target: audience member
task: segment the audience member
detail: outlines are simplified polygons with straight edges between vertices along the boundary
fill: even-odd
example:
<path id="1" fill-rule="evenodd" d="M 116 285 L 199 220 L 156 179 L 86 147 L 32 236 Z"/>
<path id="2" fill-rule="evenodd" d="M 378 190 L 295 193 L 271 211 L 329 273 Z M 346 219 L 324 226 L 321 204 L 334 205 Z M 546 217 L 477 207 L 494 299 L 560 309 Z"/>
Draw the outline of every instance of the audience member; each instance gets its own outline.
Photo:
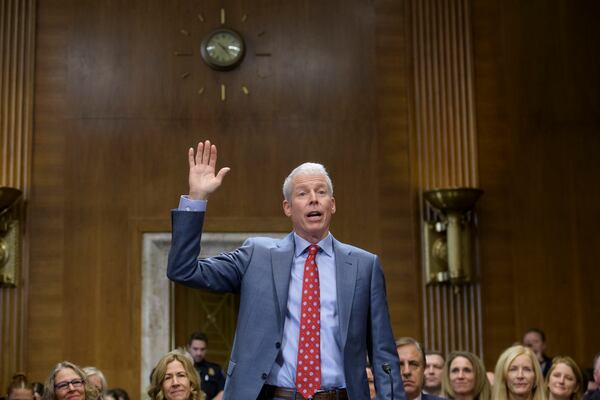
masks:
<path id="1" fill-rule="evenodd" d="M 586 393 L 584 399 L 587 400 L 600 400 L 600 353 L 597 353 L 593 360 L 593 380 L 589 382 Z"/>
<path id="2" fill-rule="evenodd" d="M 103 397 L 103 400 L 130 400 L 130 398 L 128 394 L 124 389 L 120 388 L 111 388 L 113 389 L 108 389 Z"/>
<path id="3" fill-rule="evenodd" d="M 441 396 L 442 374 L 445 360 L 442 353 L 435 351 L 426 351 L 425 355 L 426 359 L 425 376 L 425 380 L 423 392 L 436 396 Z"/>
<path id="4" fill-rule="evenodd" d="M 573 359 L 569 357 L 555 357 L 550 368 L 545 380 L 546 394 L 549 400 L 581 400 L 582 396 L 583 377 L 580 369 Z"/>
<path id="5" fill-rule="evenodd" d="M 495 370 L 495 382 L 492 393 L 493 400 L 546 400 L 545 392 L 543 388 L 543 378 L 541 370 L 535 354 L 530 348 L 520 345 L 516 345 L 505 350 L 500 356 L 497 362 Z"/>
<path id="6" fill-rule="evenodd" d="M 103 373 L 98 368 L 91 366 L 86 367 L 82 368 L 86 375 L 88 381 L 97 388 L 100 393 L 104 393 L 107 388 L 107 381 Z"/>
<path id="7" fill-rule="evenodd" d="M 366 366 L 366 371 L 367 379 L 369 386 L 369 391 L 370 399 L 373 400 L 376 398 L 376 391 L 373 372 L 372 373 L 372 368 L 370 364 Z"/>
<path id="8" fill-rule="evenodd" d="M 159 360 L 152 373 L 150 386 L 147 392 L 151 400 L 205 400 L 206 396 L 200 387 L 199 378 L 191 361 L 185 353 L 179 350 L 175 350 L 168 353 Z"/>
<path id="9" fill-rule="evenodd" d="M 425 378 L 425 354 L 420 343 L 415 339 L 408 337 L 404 337 L 396 340 L 396 345 L 399 358 L 401 375 L 407 400 L 431 400 L 440 399 L 436 396 L 428 394 L 422 392 Z"/>
<path id="10" fill-rule="evenodd" d="M 544 353 L 546 348 L 546 337 L 544 332 L 540 329 L 535 328 L 531 328 L 524 333 L 523 340 L 523 345 L 532 349 L 540 366 L 542 373 L 544 377 L 546 376 L 552 363 L 552 359 Z"/>
<path id="11" fill-rule="evenodd" d="M 215 363 L 208 362 L 205 357 L 208 350 L 208 339 L 205 333 L 199 332 L 194 332 L 189 337 L 187 345 L 187 350 L 193 359 L 194 367 L 198 371 L 202 391 L 206 394 L 208 400 L 218 400 L 222 398 L 225 382 L 225 377 L 223 372 L 221 366 Z"/>
<path id="12" fill-rule="evenodd" d="M 36 400 L 40 400 L 43 398 L 44 390 L 44 386 L 42 383 L 38 382 L 34 382 L 32 383 L 32 387 L 34 394 L 34 399 Z"/>
<path id="13" fill-rule="evenodd" d="M 33 390 L 31 386 L 28 382 L 26 376 L 23 374 L 15 374 L 12 378 L 10 383 L 7 389 L 7 400 L 33 400 Z"/>
<path id="14" fill-rule="evenodd" d="M 101 398 L 100 392 L 94 385 L 87 381 L 86 374 L 79 366 L 67 361 L 64 361 L 57 364 L 49 375 L 45 385 L 44 400 L 97 400 Z"/>
<path id="15" fill-rule="evenodd" d="M 442 373 L 442 385 L 441 396 L 449 399 L 458 400 L 491 400 L 491 386 L 488 380 L 485 368 L 480 358 L 471 352 L 461 351 L 457 351 L 449 354 Z"/>

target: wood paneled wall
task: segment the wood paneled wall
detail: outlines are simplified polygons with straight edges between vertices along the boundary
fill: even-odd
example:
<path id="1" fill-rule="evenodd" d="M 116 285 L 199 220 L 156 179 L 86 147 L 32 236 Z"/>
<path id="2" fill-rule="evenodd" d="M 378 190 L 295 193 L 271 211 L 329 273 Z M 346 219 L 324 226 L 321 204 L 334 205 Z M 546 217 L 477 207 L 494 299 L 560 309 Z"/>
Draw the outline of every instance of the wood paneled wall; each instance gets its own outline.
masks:
<path id="1" fill-rule="evenodd" d="M 257 219 L 262 221 L 257 231 L 279 231 L 287 222 L 281 212 L 280 183 L 290 169 L 306 159 L 323 162 L 333 175 L 338 209 L 332 229 L 336 237 L 382 254 L 395 334 L 423 337 L 423 304 L 419 249 L 420 189 L 416 137 L 409 122 L 414 110 L 413 20 L 408 1 L 254 2 L 133 1 L 128 3 L 46 0 L 38 5 L 35 126 L 33 144 L 31 201 L 28 217 L 31 265 L 27 369 L 34 379 L 43 380 L 54 363 L 66 358 L 80 364 L 93 364 L 105 371 L 111 386 L 122 386 L 135 394 L 139 383 L 139 323 L 140 243 L 142 231 L 169 231 L 169 211 L 186 188 L 186 148 L 208 136 L 220 146 L 220 164 L 233 167 L 222 189 L 210 199 L 208 231 L 252 231 Z M 565 352 L 584 362 L 598 341 L 592 294 L 598 275 L 590 249 L 599 247 L 595 230 L 598 168 L 593 159 L 598 142 L 598 45 L 576 39 L 598 30 L 592 22 L 598 5 L 554 0 L 549 7 L 544 1 L 523 2 L 469 2 L 472 19 L 476 130 L 477 156 L 456 179 L 479 183 L 486 193 L 480 205 L 483 335 L 484 352 L 489 369 L 501 349 L 519 338 L 526 326 L 537 325 L 548 330 L 550 353 Z M 226 9 L 228 24 L 245 35 L 250 53 L 238 70 L 222 74 L 209 69 L 196 57 L 176 57 L 174 51 L 196 49 L 201 37 L 218 24 L 221 7 Z M 220 84 L 228 86 L 226 102 L 219 99 Z M 561 327 L 574 326 L 573 334 Z M 428 161 L 425 166 L 440 171 Z"/>
<path id="2" fill-rule="evenodd" d="M 37 80 L 31 218 L 32 283 L 28 364 L 35 379 L 43 379 L 54 363 L 65 358 L 80 364 L 94 364 L 105 372 L 111 386 L 123 386 L 135 394 L 139 385 L 139 242 L 142 231 L 169 231 L 169 211 L 187 189 L 187 148 L 206 136 L 219 145 L 220 164 L 233 167 L 220 191 L 210 199 L 207 231 L 278 231 L 289 224 L 281 210 L 281 182 L 293 167 L 306 160 L 324 162 L 333 176 L 338 208 L 332 229 L 337 238 L 376 251 L 386 248 L 385 269 L 390 276 L 389 291 L 396 300 L 400 292 L 414 293 L 414 286 L 393 277 L 413 274 L 412 247 L 407 246 L 402 260 L 394 257 L 399 237 L 393 236 L 382 246 L 379 222 L 390 223 L 379 207 L 380 179 L 397 180 L 396 169 L 380 174 L 377 113 L 402 123 L 386 134 L 389 141 L 395 135 L 406 135 L 406 94 L 399 94 L 405 105 L 384 111 L 377 108 L 379 72 L 393 80 L 396 70 L 377 64 L 375 24 L 385 19 L 385 6 L 377 10 L 371 1 L 307 2 L 165 2 L 156 0 L 122 3 L 44 1 L 39 7 Z M 220 7 L 225 7 L 228 25 L 244 34 L 250 52 L 239 69 L 228 73 L 213 72 L 196 57 L 185 59 L 173 55 L 182 48 L 194 51 L 202 36 L 218 25 Z M 405 329 L 420 329 L 410 303 L 395 301 L 415 324 L 405 325 L 403 314 L 394 309 L 394 320 Z M 409 168 L 401 168 L 403 188 L 393 196 L 408 205 Z M 396 229 L 410 233 L 410 213 L 404 210 Z M 394 40 L 403 38 L 404 27 L 387 18 Z M 220 84 L 228 86 L 227 101 L 219 100 Z M 239 88 L 243 83 L 251 92 L 246 96 Z M 181 28 L 190 32 L 190 36 L 180 34 Z M 195 16 L 202 12 L 204 24 Z M 251 223 L 261 218 L 261 227 Z M 270 58 L 255 55 L 268 52 Z"/>
<path id="3" fill-rule="evenodd" d="M 33 112 L 33 77 L 34 55 L 35 1 L 0 0 L 0 182 L 0 186 L 14 187 L 22 191 L 27 201 L 30 187 L 30 161 Z M 28 268 L 27 243 L 23 241 L 21 249 L 23 255 L 19 257 L 21 261 L 17 268 L 16 288 L 0 288 L 0 386 L 2 393 L 14 372 L 26 372 L 25 355 L 27 351 L 26 341 L 28 298 Z"/>
<path id="4" fill-rule="evenodd" d="M 600 198 L 600 168 L 595 153 L 600 144 L 600 77 L 600 43 L 589 39 L 598 34 L 599 28 L 595 21 L 600 14 L 600 5 L 593 1 L 575 2 L 555 0 L 523 2 L 517 1 L 496 2 L 474 1 L 472 6 L 480 186 L 486 191 L 480 202 L 480 233 L 486 364 L 490 369 L 502 350 L 522 337 L 523 332 L 530 327 L 539 327 L 547 333 L 547 351 L 549 355 L 565 354 L 573 357 L 584 366 L 591 366 L 591 359 L 600 349 L 600 323 L 598 318 L 596 284 L 600 280 L 597 258 L 592 249 L 600 247 L 600 238 L 595 227 L 600 212 L 596 204 Z"/>

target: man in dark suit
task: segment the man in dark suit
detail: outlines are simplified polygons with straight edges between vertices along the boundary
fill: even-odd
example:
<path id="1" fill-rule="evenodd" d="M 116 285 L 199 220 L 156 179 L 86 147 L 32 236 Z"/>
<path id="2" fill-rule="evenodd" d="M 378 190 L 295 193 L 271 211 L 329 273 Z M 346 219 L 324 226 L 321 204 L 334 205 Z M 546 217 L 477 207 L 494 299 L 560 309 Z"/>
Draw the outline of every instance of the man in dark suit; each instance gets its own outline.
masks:
<path id="1" fill-rule="evenodd" d="M 206 354 L 208 351 L 208 338 L 206 334 L 202 332 L 193 332 L 189 337 L 187 343 L 187 351 L 192 356 L 194 363 L 194 367 L 198 373 L 200 380 L 201 389 L 206 395 L 207 400 L 221 400 L 225 382 L 225 378 L 220 365 L 206 360 Z"/>
<path id="2" fill-rule="evenodd" d="M 239 292 L 240 304 L 235 338 L 228 368 L 224 400 L 281 399 L 369 399 L 369 389 L 365 370 L 367 354 L 373 365 L 378 399 L 396 399 L 404 399 L 398 360 L 389 318 L 383 273 L 377 256 L 360 249 L 335 240 L 328 229 L 336 207 L 331 180 L 321 164 L 306 163 L 295 169 L 284 182 L 283 212 L 292 220 L 293 232 L 282 239 L 250 238 L 237 250 L 214 257 L 198 260 L 207 199 L 220 185 L 230 168 L 223 168 L 216 172 L 217 148 L 206 141 L 188 151 L 190 192 L 180 200 L 179 209 L 172 212 L 173 236 L 167 274 L 170 279 L 189 286 L 224 292 Z"/>
<path id="3" fill-rule="evenodd" d="M 399 357 L 401 369 L 401 374 L 407 400 L 441 400 L 442 398 L 437 396 L 425 393 L 423 390 L 425 379 L 425 366 L 426 358 L 425 353 L 420 343 L 415 339 L 408 337 L 403 337 L 396 341 L 397 350 Z"/>

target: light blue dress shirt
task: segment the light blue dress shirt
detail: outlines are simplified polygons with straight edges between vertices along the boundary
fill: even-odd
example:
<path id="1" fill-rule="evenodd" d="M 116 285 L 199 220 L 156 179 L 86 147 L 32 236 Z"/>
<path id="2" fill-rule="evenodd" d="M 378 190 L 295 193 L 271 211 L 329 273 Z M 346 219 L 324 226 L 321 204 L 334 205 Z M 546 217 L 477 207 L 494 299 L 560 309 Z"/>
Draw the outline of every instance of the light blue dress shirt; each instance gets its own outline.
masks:
<path id="1" fill-rule="evenodd" d="M 319 284 L 321 300 L 321 345 L 321 389 L 346 388 L 343 367 L 343 357 L 341 349 L 341 338 L 338 312 L 335 267 L 335 259 L 332 234 L 328 234 L 324 239 L 317 243 L 320 248 L 316 258 L 319 274 Z M 300 329 L 299 324 L 302 285 L 305 261 L 308 255 L 308 247 L 312 244 L 294 233 L 295 249 L 290 281 L 281 352 L 271 370 L 266 383 L 276 386 L 291 388 L 295 387 L 298 342 Z M 207 200 L 192 200 L 185 196 L 181 196 L 178 210 L 186 211 L 206 211 Z"/>

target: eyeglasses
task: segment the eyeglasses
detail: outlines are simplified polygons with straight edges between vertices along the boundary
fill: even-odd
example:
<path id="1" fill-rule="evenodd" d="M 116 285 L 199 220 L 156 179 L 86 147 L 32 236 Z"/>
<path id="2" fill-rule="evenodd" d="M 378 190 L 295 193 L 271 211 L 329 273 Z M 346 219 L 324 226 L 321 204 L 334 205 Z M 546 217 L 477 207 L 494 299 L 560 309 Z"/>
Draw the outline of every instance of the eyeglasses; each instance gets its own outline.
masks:
<path id="1" fill-rule="evenodd" d="M 69 386 L 73 386 L 73 388 L 80 388 L 84 385 L 85 381 L 81 379 L 74 379 L 70 381 L 65 381 L 54 385 L 55 390 L 64 390 L 68 388 Z"/>

